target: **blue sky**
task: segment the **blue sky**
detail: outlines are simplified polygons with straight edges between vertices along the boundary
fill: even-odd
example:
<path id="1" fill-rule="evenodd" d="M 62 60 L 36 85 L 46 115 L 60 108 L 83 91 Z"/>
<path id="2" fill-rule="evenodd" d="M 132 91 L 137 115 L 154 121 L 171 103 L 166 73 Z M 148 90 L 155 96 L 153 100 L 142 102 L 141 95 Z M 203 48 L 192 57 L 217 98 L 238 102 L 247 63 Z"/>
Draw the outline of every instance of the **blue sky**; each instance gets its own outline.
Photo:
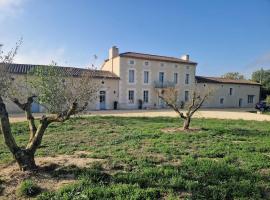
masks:
<path id="1" fill-rule="evenodd" d="M 253 71 L 262 67 L 270 69 L 270 0 L 135 0 L 23 0 L 0 0 L 0 43 L 3 43 L 6 50 L 12 47 L 17 40 L 22 36 L 24 41 L 15 62 L 23 63 L 48 64 L 53 60 L 62 65 L 83 67 L 93 62 L 93 55 L 98 55 L 97 65 L 108 57 L 108 49 L 114 45 L 118 46 L 121 52 L 130 51 L 178 57 L 183 54 L 190 54 L 191 59 L 198 62 L 197 74 L 212 76 L 218 76 L 230 71 L 238 71 L 248 76 Z"/>

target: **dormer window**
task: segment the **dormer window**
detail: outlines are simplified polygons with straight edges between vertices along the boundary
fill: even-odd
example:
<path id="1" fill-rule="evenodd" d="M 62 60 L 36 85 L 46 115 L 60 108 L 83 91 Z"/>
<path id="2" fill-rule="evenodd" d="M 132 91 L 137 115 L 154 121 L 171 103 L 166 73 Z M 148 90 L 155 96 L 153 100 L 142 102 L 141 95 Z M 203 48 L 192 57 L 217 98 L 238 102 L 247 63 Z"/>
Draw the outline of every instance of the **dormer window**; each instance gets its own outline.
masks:
<path id="1" fill-rule="evenodd" d="M 133 60 L 129 60 L 129 64 L 132 65 L 136 64 L 135 63 L 135 61 Z"/>
<path id="2" fill-rule="evenodd" d="M 145 66 L 149 66 L 149 61 L 145 61 L 144 64 Z"/>

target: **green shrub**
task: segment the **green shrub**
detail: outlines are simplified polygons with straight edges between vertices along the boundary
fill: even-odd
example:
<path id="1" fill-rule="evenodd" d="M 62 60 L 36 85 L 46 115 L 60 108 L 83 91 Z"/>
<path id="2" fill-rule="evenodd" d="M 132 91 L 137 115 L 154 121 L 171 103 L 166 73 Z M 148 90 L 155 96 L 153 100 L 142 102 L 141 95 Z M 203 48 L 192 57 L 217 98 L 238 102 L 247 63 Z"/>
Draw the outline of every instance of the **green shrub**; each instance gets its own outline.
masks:
<path id="1" fill-rule="evenodd" d="M 266 99 L 266 101 L 269 105 L 270 103 L 270 95 L 268 95 Z"/>
<path id="2" fill-rule="evenodd" d="M 17 189 L 17 195 L 20 196 L 29 197 L 33 197 L 37 195 L 41 192 L 41 188 L 32 181 L 33 180 L 28 179 L 23 181 L 22 181 L 18 188 Z"/>

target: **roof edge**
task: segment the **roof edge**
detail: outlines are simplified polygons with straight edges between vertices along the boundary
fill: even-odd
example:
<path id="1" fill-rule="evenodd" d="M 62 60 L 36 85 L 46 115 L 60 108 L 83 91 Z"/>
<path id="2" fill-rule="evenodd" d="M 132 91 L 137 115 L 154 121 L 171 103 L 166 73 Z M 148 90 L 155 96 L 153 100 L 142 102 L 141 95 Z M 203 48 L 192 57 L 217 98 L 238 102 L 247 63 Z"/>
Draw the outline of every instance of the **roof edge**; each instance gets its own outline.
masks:
<path id="1" fill-rule="evenodd" d="M 114 73 L 110 71 L 106 70 L 90 69 L 78 67 L 72 67 L 58 66 L 54 66 L 66 71 L 67 69 L 68 73 L 70 69 L 71 71 L 70 72 L 73 77 L 78 77 L 80 73 L 76 73 L 75 75 L 75 72 L 86 70 L 90 70 L 94 72 L 97 72 L 93 77 L 94 78 L 100 78 L 115 79 L 119 79 L 121 78 Z M 23 75 L 28 73 L 28 69 L 34 68 L 37 67 L 47 67 L 51 65 L 33 64 L 28 64 L 10 63 L 0 63 L 0 66 L 8 66 L 6 67 L 14 66 L 11 71 L 9 70 L 11 74 Z M 98 72 L 106 73 L 110 74 L 106 76 L 107 75 L 97 74 L 99 73 Z M 22 67 L 21 68 L 21 69 L 18 68 Z M 73 73 L 71 72 L 74 72 L 74 75 Z"/>
<path id="2" fill-rule="evenodd" d="M 168 62 L 169 61 L 165 59 L 169 59 L 177 59 L 180 61 L 171 60 L 170 62 L 176 63 L 180 63 L 189 64 L 196 65 L 199 63 L 192 61 L 186 61 L 179 58 L 169 56 L 165 56 L 152 54 L 139 53 L 135 52 L 124 52 L 119 54 L 119 57 L 123 57 L 138 58 L 137 56 L 127 55 L 127 54 L 131 53 L 141 55 L 148 56 L 161 57 L 166 58 L 164 59 L 160 58 L 148 58 L 148 60 L 166 61 Z"/>
<path id="3" fill-rule="evenodd" d="M 242 80 L 228 79 L 220 77 L 213 77 L 199 76 L 195 76 L 196 82 L 199 79 L 205 79 L 203 80 L 199 80 L 201 81 L 197 83 L 209 83 L 226 84 L 230 84 L 247 85 L 252 85 L 261 86 L 262 84 L 252 81 L 248 80 Z M 222 81 L 223 79 L 224 81 L 224 82 Z M 226 83 L 225 81 L 226 79 Z"/>

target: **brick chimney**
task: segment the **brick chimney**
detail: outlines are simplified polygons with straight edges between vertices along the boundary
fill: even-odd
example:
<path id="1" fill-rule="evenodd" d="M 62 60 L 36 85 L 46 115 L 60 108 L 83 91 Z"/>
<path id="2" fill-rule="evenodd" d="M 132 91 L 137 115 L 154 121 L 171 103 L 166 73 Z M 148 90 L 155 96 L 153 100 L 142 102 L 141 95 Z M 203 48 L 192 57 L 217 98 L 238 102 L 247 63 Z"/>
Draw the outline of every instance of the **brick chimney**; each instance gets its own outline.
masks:
<path id="1" fill-rule="evenodd" d="M 180 57 L 182 60 L 189 61 L 189 55 L 187 54 L 185 55 L 183 55 Z"/>
<path id="2" fill-rule="evenodd" d="M 113 47 L 109 49 L 109 59 L 111 59 L 117 57 L 119 54 L 119 49 L 115 46 L 113 46 Z"/>

